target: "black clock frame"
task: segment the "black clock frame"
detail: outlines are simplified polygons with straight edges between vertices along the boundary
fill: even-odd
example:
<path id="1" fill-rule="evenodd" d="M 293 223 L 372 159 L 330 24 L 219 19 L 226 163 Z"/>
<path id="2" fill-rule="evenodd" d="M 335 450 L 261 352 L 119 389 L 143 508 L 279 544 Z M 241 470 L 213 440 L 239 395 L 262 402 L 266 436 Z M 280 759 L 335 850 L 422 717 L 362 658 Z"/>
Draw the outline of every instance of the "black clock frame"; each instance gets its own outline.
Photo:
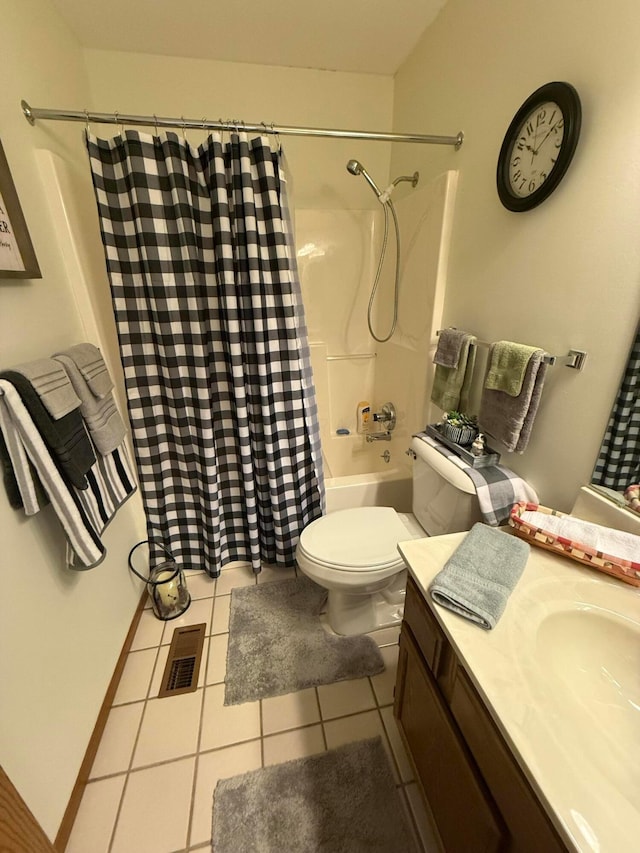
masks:
<path id="1" fill-rule="evenodd" d="M 567 170 L 574 155 L 580 133 L 582 112 L 580 99 L 576 90 L 572 85 L 564 82 L 552 82 L 544 85 L 531 94 L 516 113 L 508 128 L 503 141 L 498 159 L 497 172 L 497 187 L 499 198 L 505 207 L 514 212 L 523 212 L 534 208 L 547 198 L 557 187 Z M 562 112 L 564 120 L 564 134 L 556 164 L 543 184 L 530 195 L 525 197 L 517 196 L 511 191 L 509 179 L 509 164 L 513 149 L 518 140 L 518 133 L 526 117 L 537 107 L 548 101 L 556 103 Z"/>

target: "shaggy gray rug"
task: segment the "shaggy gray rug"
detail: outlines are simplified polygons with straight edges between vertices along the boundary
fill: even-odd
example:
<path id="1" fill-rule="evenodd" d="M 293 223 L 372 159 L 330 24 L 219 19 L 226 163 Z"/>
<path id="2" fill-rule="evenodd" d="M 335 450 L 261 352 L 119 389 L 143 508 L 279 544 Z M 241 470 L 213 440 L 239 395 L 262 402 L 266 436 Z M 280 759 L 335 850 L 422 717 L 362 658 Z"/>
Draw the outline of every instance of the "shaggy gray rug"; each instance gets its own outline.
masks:
<path id="1" fill-rule="evenodd" d="M 305 577 L 232 590 L 225 690 L 225 705 L 231 705 L 279 695 L 322 684 L 374 675 L 384 670 L 384 663 L 377 645 L 370 637 L 362 636 L 345 637 L 328 634 L 321 625 L 319 614 L 326 597 L 326 591 Z"/>
<path id="2" fill-rule="evenodd" d="M 415 853 L 415 847 L 380 737 L 353 743 L 316 755 L 268 767 L 219 781 L 214 792 L 212 847 L 214 853 L 354 853 Z"/>

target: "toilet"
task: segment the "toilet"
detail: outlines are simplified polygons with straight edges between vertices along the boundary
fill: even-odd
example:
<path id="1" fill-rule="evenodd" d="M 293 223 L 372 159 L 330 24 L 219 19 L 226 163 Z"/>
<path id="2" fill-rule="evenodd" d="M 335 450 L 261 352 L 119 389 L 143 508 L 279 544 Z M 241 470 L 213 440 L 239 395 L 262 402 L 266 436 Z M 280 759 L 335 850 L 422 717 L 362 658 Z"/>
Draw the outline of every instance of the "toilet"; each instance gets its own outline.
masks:
<path id="1" fill-rule="evenodd" d="M 403 615 L 406 580 L 406 568 L 396 546 L 400 541 L 468 530 L 481 518 L 474 485 L 464 472 L 434 448 L 417 438 L 413 438 L 411 444 L 413 463 L 413 513 L 399 513 L 391 507 L 360 507 L 336 511 L 314 521 L 303 530 L 296 551 L 297 565 L 307 577 L 328 590 L 327 617 L 329 625 L 334 632 L 344 635 L 360 634 L 399 624 Z"/>

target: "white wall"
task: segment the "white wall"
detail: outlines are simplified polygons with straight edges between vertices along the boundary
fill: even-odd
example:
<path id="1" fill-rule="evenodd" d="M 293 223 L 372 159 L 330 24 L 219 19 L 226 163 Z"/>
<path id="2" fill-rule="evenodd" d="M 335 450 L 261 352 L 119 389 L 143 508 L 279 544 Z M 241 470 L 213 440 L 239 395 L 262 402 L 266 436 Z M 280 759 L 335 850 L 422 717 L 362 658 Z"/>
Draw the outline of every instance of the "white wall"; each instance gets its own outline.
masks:
<path id="1" fill-rule="evenodd" d="M 386 130 L 391 128 L 393 103 L 393 79 L 387 76 L 256 65 L 210 60 L 202 60 L 87 49 L 86 58 L 91 90 L 91 103 L 96 111 L 175 116 L 273 123 L 280 125 Z M 345 171 L 348 159 L 360 159 L 380 184 L 387 180 L 390 150 L 389 143 L 292 137 L 283 137 L 282 141 L 294 176 L 293 199 L 296 208 L 360 209 L 374 207 L 377 202 L 363 178 L 358 179 Z M 113 128 L 104 125 L 93 128 L 97 135 L 112 136 Z M 189 131 L 186 136 L 195 145 L 204 137 L 199 131 Z"/>
<path id="2" fill-rule="evenodd" d="M 422 178 L 455 168 L 460 172 L 444 319 L 445 324 L 468 329 L 485 340 L 509 339 L 540 346 L 557 355 L 571 348 L 587 350 L 590 358 L 582 374 L 563 367 L 551 367 L 529 449 L 523 455 L 503 454 L 503 462 L 531 480 L 544 504 L 568 511 L 580 485 L 588 482 L 639 315 L 640 303 L 640 153 L 636 143 L 640 129 L 640 18 L 633 0 L 616 0 L 606 6 L 576 0 L 525 2 L 521 0 L 450 0 L 396 75 L 394 129 L 446 134 L 464 130 L 466 139 L 460 151 L 430 146 L 393 146 L 392 174 L 420 169 Z M 497 157 L 506 128 L 524 99 L 543 83 L 565 79 L 577 88 L 583 105 L 583 128 L 575 157 L 561 185 L 545 203 L 528 213 L 513 214 L 501 206 L 494 186 Z M 478 374 L 477 402 L 482 372 Z"/>
<path id="3" fill-rule="evenodd" d="M 132 544 L 144 536 L 138 495 L 123 508 L 105 537 L 109 555 L 101 566 L 83 573 L 66 570 L 62 530 L 50 507 L 31 519 L 11 508 L 0 485 L 0 527 L 2 586 L 0 601 L 0 762 L 50 838 L 54 839 L 141 591 L 128 575 L 125 558 Z M 20 362 L 43 356 L 86 339 L 89 330 L 99 330 L 107 358 L 115 352 L 113 321 L 106 315 L 95 322 L 81 306 L 96 297 L 96 291 L 108 292 L 92 191 L 78 125 L 45 124 L 32 129 L 21 114 L 20 101 L 24 97 L 35 105 L 83 107 L 89 100 L 82 52 L 48 0 L 0 0 L 0 49 L 3 59 L 3 84 L 0 88 L 0 135 L 44 277 L 31 281 L 0 278 L 0 368 L 5 369 Z M 66 195 L 65 202 L 47 195 L 54 182 L 50 162 L 40 156 L 38 148 L 52 152 Z M 64 213 L 73 221 L 79 254 L 75 265 Z"/>

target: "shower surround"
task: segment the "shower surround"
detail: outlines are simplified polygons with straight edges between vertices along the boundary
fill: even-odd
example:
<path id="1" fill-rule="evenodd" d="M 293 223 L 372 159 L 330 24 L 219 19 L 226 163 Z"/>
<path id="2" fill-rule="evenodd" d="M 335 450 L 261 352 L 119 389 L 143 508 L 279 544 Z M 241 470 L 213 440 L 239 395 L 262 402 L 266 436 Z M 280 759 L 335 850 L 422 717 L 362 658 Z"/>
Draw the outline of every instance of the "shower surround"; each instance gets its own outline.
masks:
<path id="1" fill-rule="evenodd" d="M 297 209 L 295 217 L 297 256 L 308 330 L 318 406 L 325 472 L 328 510 L 371 504 L 394 505 L 398 511 L 408 511 L 411 502 L 410 465 L 406 452 L 411 434 L 423 428 L 432 416 L 429 403 L 433 370 L 431 361 L 435 345 L 435 333 L 441 326 L 457 172 L 449 171 L 395 199 L 401 238 L 401 277 L 397 331 L 388 343 L 376 343 L 367 330 L 367 307 L 378 261 L 383 233 L 382 210 L 337 210 Z M 356 406 L 363 399 L 370 402 L 374 411 L 387 401 L 394 402 L 399 418 L 390 442 L 368 442 L 356 432 Z M 374 327 L 379 333 L 389 328 L 393 309 L 393 283 L 395 242 L 391 233 L 375 305 Z M 388 463 L 382 458 L 385 449 L 391 453 Z M 337 430 L 349 429 L 349 435 L 338 435 Z M 333 358 L 354 355 L 371 357 Z"/>

